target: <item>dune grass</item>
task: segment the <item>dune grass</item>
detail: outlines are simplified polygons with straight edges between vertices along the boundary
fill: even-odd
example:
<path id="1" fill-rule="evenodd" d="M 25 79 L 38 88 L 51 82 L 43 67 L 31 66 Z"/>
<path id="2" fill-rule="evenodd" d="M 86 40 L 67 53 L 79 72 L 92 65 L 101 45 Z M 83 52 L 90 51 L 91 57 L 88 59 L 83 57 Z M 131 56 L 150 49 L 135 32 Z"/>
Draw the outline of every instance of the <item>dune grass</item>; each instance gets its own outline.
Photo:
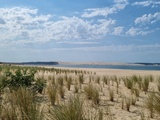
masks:
<path id="1" fill-rule="evenodd" d="M 148 91 L 150 79 L 148 76 L 146 76 L 143 81 L 142 84 L 143 91 L 145 92 L 145 95 L 147 91 Z"/>
<path id="2" fill-rule="evenodd" d="M 92 84 L 88 84 L 88 85 L 84 87 L 84 92 L 87 98 L 88 99 L 92 99 L 92 95 L 93 95 L 94 88 Z"/>
<path id="3" fill-rule="evenodd" d="M 57 97 L 57 85 L 54 85 L 50 84 L 49 86 L 48 84 L 47 91 L 47 95 L 49 100 L 51 104 L 51 105 L 55 105 L 55 104 Z"/>
<path id="4" fill-rule="evenodd" d="M 155 93 L 152 93 L 148 94 L 147 98 L 144 102 L 146 103 L 144 103 L 146 108 L 148 109 L 150 113 L 150 117 L 153 118 L 154 114 L 154 106 L 155 108 L 154 103 Z"/>
<path id="5" fill-rule="evenodd" d="M 70 90 L 73 79 L 72 81 L 72 77 L 69 77 L 66 81 L 66 85 L 68 90 Z"/>
<path id="6" fill-rule="evenodd" d="M 155 93 L 154 100 L 154 108 L 156 112 L 160 115 L 160 92 L 156 92 L 158 93 Z"/>
<path id="7" fill-rule="evenodd" d="M 43 112 L 42 112 L 40 107 L 36 101 L 35 102 L 34 94 L 28 89 L 24 87 L 21 87 L 16 90 L 17 91 L 12 91 L 4 101 L 5 101 L 5 104 L 3 104 L 3 108 L 2 112 L 1 119 L 14 120 L 42 120 L 44 116 Z"/>
<path id="8" fill-rule="evenodd" d="M 64 99 L 65 94 L 65 90 L 63 86 L 59 85 L 61 86 L 58 86 L 58 92 L 62 100 L 63 99 Z"/>
<path id="9" fill-rule="evenodd" d="M 70 97 L 68 103 L 66 103 L 66 104 L 55 107 L 52 107 L 50 111 L 49 117 L 54 120 L 85 120 L 84 112 L 83 107 L 83 102 L 81 101 L 79 96 L 72 96 L 74 97 Z"/>
<path id="10" fill-rule="evenodd" d="M 126 108 L 128 112 L 129 111 L 130 111 L 131 102 L 131 98 L 129 97 L 125 97 Z"/>
<path id="11" fill-rule="evenodd" d="M 115 98 L 114 91 L 113 89 L 109 89 L 109 97 L 110 101 L 114 102 L 114 96 Z"/>
<path id="12" fill-rule="evenodd" d="M 150 116 L 154 120 L 160 118 L 160 90 L 159 84 L 155 85 L 155 83 L 159 83 L 160 80 L 156 80 L 152 75 L 142 76 L 137 75 L 127 76 L 122 76 L 122 77 L 105 74 L 103 75 L 93 72 L 78 70 L 67 70 L 47 68 L 17 67 L 9 66 L 2 68 L 0 65 L 0 91 L 1 89 L 0 98 L 0 119 L 9 120 L 75 120 L 100 120 L 129 119 L 134 117 L 132 116 L 137 116 L 134 118 L 146 119 L 147 115 L 146 113 L 150 112 Z M 35 93 L 33 88 L 36 85 L 38 85 L 40 90 L 43 86 L 43 90 L 38 91 L 38 88 Z M 146 115 L 145 117 L 136 110 L 140 111 L 145 110 L 142 112 Z M 127 119 L 123 115 L 124 111 L 126 114 L 128 110 Z M 24 76 L 33 74 L 31 81 L 30 77 Z M 24 78 L 22 83 L 20 76 Z M 14 82 L 18 82 L 23 84 L 21 85 Z M 124 83 L 120 81 L 123 79 Z M 42 106 L 44 103 L 45 107 Z M 124 94 L 125 96 L 120 95 Z M 144 103 L 144 106 L 141 105 Z M 12 86 L 16 85 L 16 87 Z M 152 93 L 154 94 L 152 97 Z M 26 86 L 25 84 L 26 79 Z"/>
<path id="13" fill-rule="evenodd" d="M 94 90 L 93 88 L 92 99 L 92 100 L 95 105 L 99 105 L 100 101 L 100 97 L 99 92 L 96 88 Z"/>

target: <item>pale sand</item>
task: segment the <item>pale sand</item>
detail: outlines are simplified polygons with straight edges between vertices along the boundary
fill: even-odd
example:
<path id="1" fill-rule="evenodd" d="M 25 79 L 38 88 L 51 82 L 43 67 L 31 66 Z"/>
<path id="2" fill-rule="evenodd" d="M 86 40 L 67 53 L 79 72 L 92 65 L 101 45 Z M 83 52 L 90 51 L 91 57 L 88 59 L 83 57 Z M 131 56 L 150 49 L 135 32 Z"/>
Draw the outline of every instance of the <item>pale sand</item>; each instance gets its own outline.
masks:
<path id="1" fill-rule="evenodd" d="M 117 95 L 116 90 L 116 83 L 111 81 L 109 85 L 104 85 L 102 78 L 103 75 L 107 76 L 111 76 L 111 77 L 115 75 L 119 78 L 129 76 L 135 75 L 142 76 L 152 75 L 154 78 L 154 82 L 150 82 L 149 89 L 149 91 L 153 91 L 153 89 L 157 90 L 157 78 L 159 78 L 160 76 L 160 71 L 146 70 L 134 70 L 114 69 L 105 69 L 85 68 L 78 68 L 60 67 L 54 67 L 54 68 L 59 69 L 72 70 L 79 70 L 92 72 L 92 76 L 94 76 L 96 79 L 96 76 L 100 76 L 101 78 L 100 84 L 95 83 L 94 79 L 91 83 L 95 88 L 98 88 L 100 95 L 100 103 L 99 108 L 104 110 L 103 111 L 106 113 L 108 108 L 107 106 L 109 106 L 111 116 L 112 120 L 142 120 L 140 112 L 142 112 L 145 116 L 146 118 L 144 119 L 156 120 L 160 119 L 160 117 L 159 115 L 155 113 L 154 118 L 152 119 L 148 116 L 150 116 L 150 112 L 144 107 L 144 102 L 147 97 L 149 92 L 146 95 L 142 90 L 140 93 L 140 97 L 137 98 L 140 100 L 137 100 L 136 105 L 131 105 L 131 107 L 129 113 L 126 109 L 126 107 L 123 109 L 121 108 L 122 104 L 122 96 L 125 95 L 126 97 L 131 99 L 131 98 L 135 96 L 132 94 L 130 89 L 126 88 L 122 79 L 120 79 L 119 87 L 119 91 Z M 65 91 L 65 95 L 66 101 L 69 96 L 74 94 L 74 87 L 75 81 L 74 81 L 71 87 L 71 89 L 69 92 L 66 88 Z M 81 94 L 84 95 L 84 87 L 88 85 L 89 81 L 89 76 L 91 75 L 85 74 L 84 77 L 85 79 L 84 84 L 82 84 Z M 114 90 L 115 98 L 114 97 L 114 102 L 111 102 L 109 99 L 109 89 L 110 89 Z M 83 101 L 88 101 L 86 102 L 85 103 L 85 108 L 90 110 L 91 109 L 93 108 L 91 104 L 90 105 L 91 101 L 86 100 L 85 95 Z M 79 77 L 74 74 L 67 74 L 68 76 L 72 76 L 75 80 Z M 104 117 L 105 117 L 104 120 L 106 120 L 111 119 L 107 117 L 110 116 L 105 114 Z M 42 66 L 48 68 L 53 68 L 53 67 L 49 66 Z M 46 76 L 50 75 L 54 75 L 52 74 L 46 73 L 45 72 Z M 57 77 L 60 75 L 58 74 L 54 76 Z M 62 75 L 63 76 L 64 76 L 63 72 Z M 93 74 L 96 73 L 96 75 Z"/>
<path id="2" fill-rule="evenodd" d="M 101 90 L 102 89 L 101 93 L 100 91 L 101 97 L 100 95 L 101 100 L 101 104 L 99 108 L 104 109 L 102 110 L 107 110 L 106 103 L 109 104 L 111 112 L 112 119 L 115 120 L 142 120 L 140 113 L 141 111 L 145 116 L 146 117 L 145 119 L 155 120 L 160 119 L 159 116 L 160 115 L 155 114 L 154 118 L 152 119 L 148 116 L 150 116 L 150 112 L 144 107 L 144 100 L 147 98 L 148 94 L 149 93 L 145 94 L 141 90 L 140 94 L 139 101 L 136 102 L 136 105 L 131 105 L 130 112 L 127 111 L 125 107 L 123 110 L 121 109 L 122 101 L 122 95 L 124 95 L 129 98 L 131 99 L 134 96 L 129 89 L 124 86 L 123 80 L 121 80 L 119 87 L 119 94 L 116 94 L 116 86 L 114 82 L 114 85 L 107 86 L 103 85 L 102 80 L 100 84 L 100 85 L 93 83 L 92 84 Z M 112 76 L 116 75 L 118 78 L 135 75 L 142 76 L 152 75 L 154 78 L 154 82 L 150 83 L 149 87 L 149 91 L 153 91 L 153 89 L 157 90 L 157 84 L 156 80 L 160 77 L 160 71 L 139 70 L 131 70 L 113 69 L 103 69 L 85 68 L 78 68 L 60 67 L 56 67 L 54 68 L 61 69 L 76 70 L 89 71 L 96 74 L 97 75 L 101 77 L 104 75 L 107 76 Z M 113 102 L 109 101 L 109 89 L 113 89 L 115 93 L 115 102 Z M 84 82 L 87 83 L 82 86 L 83 87 L 89 82 Z M 105 117 L 104 120 L 106 120 L 109 118 Z"/>

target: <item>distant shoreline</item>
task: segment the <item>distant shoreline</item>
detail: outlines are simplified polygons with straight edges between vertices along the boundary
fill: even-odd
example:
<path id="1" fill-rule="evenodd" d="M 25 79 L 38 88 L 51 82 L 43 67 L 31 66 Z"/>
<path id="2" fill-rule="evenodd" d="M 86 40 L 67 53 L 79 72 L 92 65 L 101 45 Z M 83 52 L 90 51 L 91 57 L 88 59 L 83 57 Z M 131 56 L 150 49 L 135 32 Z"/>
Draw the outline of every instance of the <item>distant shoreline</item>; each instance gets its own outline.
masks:
<path id="1" fill-rule="evenodd" d="M 30 62 L 14 63 L 9 62 L 7 63 L 3 63 L 1 64 L 14 65 L 35 66 L 43 66 L 58 67 L 75 68 L 85 68 L 102 69 L 114 69 L 135 70 L 153 70 L 160 71 L 160 64 L 158 63 L 135 63 L 137 64 L 133 63 L 126 63 L 110 62 Z"/>
<path id="2" fill-rule="evenodd" d="M 0 64 L 11 64 L 15 65 L 13 64 L 22 65 L 114 65 L 112 66 L 116 65 L 114 66 L 120 65 L 122 65 L 126 66 L 124 65 L 131 66 L 147 66 L 149 65 L 152 66 L 150 65 L 155 66 L 160 66 L 160 63 L 150 63 L 142 62 L 130 63 L 114 62 L 62 62 L 58 61 L 57 63 L 57 61 L 53 61 L 45 62 L 38 61 L 36 62 L 0 62 Z"/>
<path id="3" fill-rule="evenodd" d="M 129 66 L 139 66 L 154 65 L 159 65 L 160 67 L 160 63 L 128 63 L 114 62 L 58 62 L 60 66 L 61 65 L 114 65 L 112 66 L 116 65 L 115 66 L 119 65 L 123 65 L 126 66 L 124 65 Z"/>

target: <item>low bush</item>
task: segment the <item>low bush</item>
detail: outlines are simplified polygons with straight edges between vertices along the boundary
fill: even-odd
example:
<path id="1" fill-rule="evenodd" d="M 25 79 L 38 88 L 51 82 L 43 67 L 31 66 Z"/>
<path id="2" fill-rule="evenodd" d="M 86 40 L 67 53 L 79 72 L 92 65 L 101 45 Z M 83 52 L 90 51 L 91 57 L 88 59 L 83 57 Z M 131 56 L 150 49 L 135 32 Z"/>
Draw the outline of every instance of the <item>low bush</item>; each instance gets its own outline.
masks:
<path id="1" fill-rule="evenodd" d="M 25 69 L 25 71 L 20 69 L 21 68 L 17 69 L 15 72 L 11 72 L 9 71 L 5 72 L 5 75 L 6 79 L 7 80 L 3 81 L 3 87 L 8 87 L 12 89 L 15 89 L 20 87 L 21 86 L 27 87 L 31 86 L 34 81 L 34 77 L 35 71 L 31 71 L 27 72 Z"/>

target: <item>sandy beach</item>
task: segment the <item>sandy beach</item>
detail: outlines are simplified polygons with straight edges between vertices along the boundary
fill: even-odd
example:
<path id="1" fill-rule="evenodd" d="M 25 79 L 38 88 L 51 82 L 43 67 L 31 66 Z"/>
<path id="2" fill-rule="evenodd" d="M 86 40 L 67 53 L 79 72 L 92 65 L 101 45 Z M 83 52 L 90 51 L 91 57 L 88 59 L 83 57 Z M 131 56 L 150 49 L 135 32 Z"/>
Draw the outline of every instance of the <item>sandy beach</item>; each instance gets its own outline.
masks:
<path id="1" fill-rule="evenodd" d="M 154 77 L 160 76 L 160 71 L 152 70 L 131 70 L 117 69 L 109 69 L 105 68 L 107 69 L 92 68 L 78 68 L 64 67 L 53 67 L 59 69 L 63 69 L 68 70 L 66 69 L 71 70 L 79 70 L 90 71 L 95 72 L 99 75 L 115 75 L 119 77 L 128 76 L 136 75 L 140 75 L 144 76 L 147 75 L 151 75 L 156 76 Z"/>
<path id="2" fill-rule="evenodd" d="M 155 120 L 159 119 L 159 117 L 155 112 L 154 117 L 155 118 L 150 118 L 150 114 L 149 110 L 145 107 L 144 101 L 146 100 L 148 96 L 153 90 L 157 90 L 157 80 L 160 76 L 160 71 L 156 71 L 150 70 L 152 71 L 146 70 L 131 70 L 113 69 L 102 69 L 84 68 L 76 68 L 58 67 L 54 67 L 58 69 L 72 70 L 76 70 L 89 71 L 97 74 L 93 76 L 100 76 L 101 80 L 99 84 L 97 86 L 97 83 L 93 82 L 92 85 L 96 87 L 101 90 L 100 95 L 101 103 L 100 108 L 105 110 L 106 108 L 104 103 L 108 103 L 106 104 L 110 106 L 109 107 L 111 114 L 113 120 L 140 120 L 145 119 L 145 120 L 149 119 L 151 120 Z M 153 82 L 150 82 L 147 94 L 140 90 L 140 95 L 137 99 L 135 105 L 131 105 L 130 110 L 131 111 L 127 111 L 126 108 L 122 109 L 122 103 L 123 97 L 121 96 L 126 96 L 126 98 L 132 99 L 136 96 L 132 93 L 132 90 L 125 87 L 124 83 L 122 79 L 122 78 L 129 77 L 134 76 L 132 75 L 140 76 L 145 78 L 147 76 L 151 76 L 154 78 Z M 119 77 L 119 92 L 117 95 L 116 90 L 116 82 L 111 80 L 109 83 L 113 85 L 107 85 L 105 86 L 102 80 L 103 75 L 104 76 L 108 76 L 110 77 L 117 76 L 118 79 Z M 114 102 L 111 102 L 109 99 L 109 89 L 114 90 L 114 96 L 115 94 Z M 89 76 L 85 76 L 85 77 L 87 80 L 88 81 L 89 77 L 88 79 Z M 143 113 L 145 117 L 143 119 L 142 117 Z M 134 88 L 138 89 L 140 88 L 136 87 Z M 109 118 L 104 118 L 104 120 L 107 119 Z M 84 83 L 88 84 L 89 83 L 87 82 Z M 85 86 L 87 85 L 83 85 L 83 87 Z"/>
<path id="3" fill-rule="evenodd" d="M 41 82 L 47 83 L 42 92 L 36 95 L 40 100 L 38 104 L 44 108 L 44 113 L 49 113 L 46 111 L 51 111 L 50 107 L 54 109 L 61 105 L 67 105 L 71 96 L 78 95 L 83 103 L 83 109 L 85 117 L 87 117 L 91 120 L 160 120 L 160 113 L 155 110 L 151 113 L 150 109 L 145 105 L 150 103 L 152 106 L 153 100 L 149 97 L 153 93 L 157 96 L 160 90 L 160 71 L 148 70 L 138 70 L 110 69 L 88 68 L 76 68 L 64 67 L 42 66 L 37 67 L 33 66 L 37 69 L 37 71 L 34 77 L 35 81 L 42 80 Z M 57 94 L 55 97 L 54 105 L 52 105 L 52 99 L 49 97 L 52 92 L 53 94 L 56 90 Z M 4 93 L 4 96 L 9 94 L 8 93 Z M 21 68 L 26 67 L 24 66 L 20 66 Z M 48 90 L 51 90 L 49 95 Z M 2 70 L 1 75 L 4 74 Z M 67 88 L 69 84 L 70 88 Z M 98 117 L 101 116 L 101 119 Z"/>

